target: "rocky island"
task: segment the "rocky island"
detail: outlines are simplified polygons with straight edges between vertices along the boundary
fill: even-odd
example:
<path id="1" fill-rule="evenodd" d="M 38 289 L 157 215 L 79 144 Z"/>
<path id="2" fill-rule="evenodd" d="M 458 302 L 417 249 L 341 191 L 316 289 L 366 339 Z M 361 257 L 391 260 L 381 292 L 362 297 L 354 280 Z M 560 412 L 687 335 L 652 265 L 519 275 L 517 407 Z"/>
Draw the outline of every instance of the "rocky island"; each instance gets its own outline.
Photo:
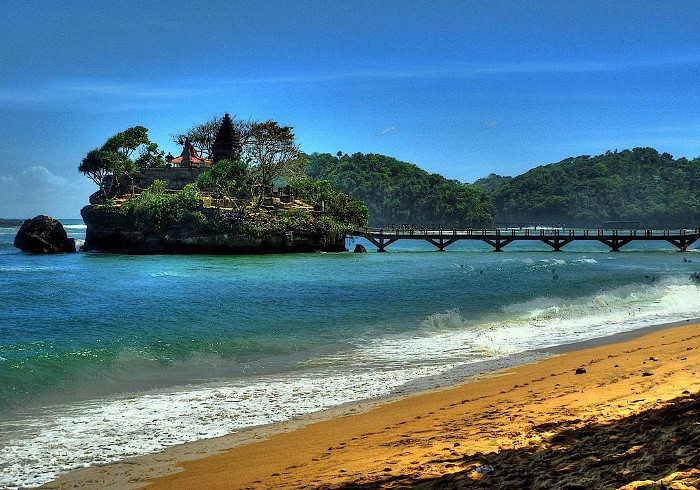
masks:
<path id="1" fill-rule="evenodd" d="M 80 213 L 87 226 L 85 243 L 81 250 L 131 254 L 252 254 L 326 251 L 330 252 L 345 251 L 345 236 L 350 231 L 368 226 L 369 212 L 363 203 L 336 189 L 328 181 L 311 179 L 303 175 L 304 159 L 295 144 L 292 129 L 272 121 L 258 123 L 235 121 L 227 114 L 222 118 L 199 125 L 176 137 L 183 147 L 181 156 L 164 155 L 148 137 L 147 128 L 136 126 L 114 135 L 102 147 L 89 152 L 78 168 L 100 187 Z"/>

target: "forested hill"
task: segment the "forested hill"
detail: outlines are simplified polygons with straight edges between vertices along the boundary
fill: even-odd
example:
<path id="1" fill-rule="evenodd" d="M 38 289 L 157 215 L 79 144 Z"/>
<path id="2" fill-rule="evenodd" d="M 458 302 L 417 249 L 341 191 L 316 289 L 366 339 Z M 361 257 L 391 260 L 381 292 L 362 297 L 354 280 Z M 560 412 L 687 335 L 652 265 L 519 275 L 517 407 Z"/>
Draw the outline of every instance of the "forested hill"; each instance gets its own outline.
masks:
<path id="1" fill-rule="evenodd" d="M 489 198 L 476 186 L 445 178 L 436 174 L 429 174 L 415 165 L 377 154 L 361 154 L 345 155 L 339 158 L 330 154 L 315 153 L 307 156 L 308 160 L 307 175 L 313 179 L 327 179 L 336 187 L 365 203 L 370 211 L 370 226 L 381 226 L 409 224 L 421 225 L 440 224 L 445 227 L 457 227 L 461 228 L 491 226 L 495 216 L 495 210 Z"/>
<path id="2" fill-rule="evenodd" d="M 494 173 L 492 173 L 486 177 L 478 179 L 474 183 L 474 185 L 480 188 L 488 195 L 501 186 L 513 179 L 513 177 L 506 176 L 502 176 Z"/>
<path id="3" fill-rule="evenodd" d="M 638 221 L 638 228 L 664 228 L 686 226 L 700 226 L 700 159 L 674 158 L 667 153 L 660 154 L 653 148 L 636 148 L 619 152 L 609 152 L 593 157 L 587 155 L 566 159 L 558 163 L 537 167 L 498 186 L 489 194 L 498 211 L 498 223 L 564 223 L 571 226 L 600 227 L 607 221 Z"/>

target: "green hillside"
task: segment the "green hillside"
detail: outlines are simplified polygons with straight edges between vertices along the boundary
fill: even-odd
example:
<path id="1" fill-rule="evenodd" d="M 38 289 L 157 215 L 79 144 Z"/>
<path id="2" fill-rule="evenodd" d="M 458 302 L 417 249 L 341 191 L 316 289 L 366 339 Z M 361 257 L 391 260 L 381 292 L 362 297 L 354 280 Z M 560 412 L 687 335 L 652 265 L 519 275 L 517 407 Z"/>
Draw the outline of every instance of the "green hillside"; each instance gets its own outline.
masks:
<path id="1" fill-rule="evenodd" d="M 502 176 L 494 173 L 490 173 L 487 177 L 481 178 L 475 181 L 473 185 L 474 185 L 482 189 L 485 194 L 489 195 L 495 191 L 498 188 L 506 183 L 510 182 L 514 178 L 507 176 Z"/>
<path id="2" fill-rule="evenodd" d="M 637 148 L 618 152 L 609 152 L 593 157 L 587 155 L 569 158 L 557 163 L 537 167 L 500 185 L 489 194 L 498 211 L 497 222 L 502 223 L 564 223 L 571 226 L 598 227 L 609 221 L 625 221 L 638 222 L 637 227 L 664 228 L 686 226 L 700 226 L 700 158 L 689 160 L 685 158 L 674 159 L 669 153 L 660 154 L 653 148 Z"/>
<path id="3" fill-rule="evenodd" d="M 382 155 L 357 153 L 339 158 L 330 154 L 315 153 L 307 156 L 308 162 L 306 173 L 312 179 L 327 179 L 336 187 L 365 203 L 370 210 L 370 226 L 381 226 L 409 224 L 421 225 L 440 224 L 445 227 L 457 227 L 461 228 L 490 226 L 493 222 L 495 210 L 489 198 L 476 186 L 447 179 L 441 175 L 429 174 L 415 165 Z"/>

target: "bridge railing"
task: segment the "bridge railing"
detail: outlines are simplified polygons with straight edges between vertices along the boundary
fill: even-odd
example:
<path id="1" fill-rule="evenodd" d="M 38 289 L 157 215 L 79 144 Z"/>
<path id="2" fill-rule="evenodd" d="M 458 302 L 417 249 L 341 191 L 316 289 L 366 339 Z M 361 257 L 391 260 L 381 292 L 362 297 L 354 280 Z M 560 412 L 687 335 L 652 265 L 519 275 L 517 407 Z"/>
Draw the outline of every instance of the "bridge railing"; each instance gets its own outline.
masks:
<path id="1" fill-rule="evenodd" d="M 476 228 L 458 229 L 428 228 L 398 228 L 368 228 L 362 232 L 358 230 L 357 235 L 368 233 L 375 235 L 407 237 L 426 236 L 434 237 L 439 236 L 447 237 L 452 236 L 478 236 L 527 237 L 592 237 L 609 236 L 632 237 L 660 237 L 694 235 L 700 234 L 700 228 L 664 229 L 606 229 L 602 228 L 594 229 L 554 228 Z"/>

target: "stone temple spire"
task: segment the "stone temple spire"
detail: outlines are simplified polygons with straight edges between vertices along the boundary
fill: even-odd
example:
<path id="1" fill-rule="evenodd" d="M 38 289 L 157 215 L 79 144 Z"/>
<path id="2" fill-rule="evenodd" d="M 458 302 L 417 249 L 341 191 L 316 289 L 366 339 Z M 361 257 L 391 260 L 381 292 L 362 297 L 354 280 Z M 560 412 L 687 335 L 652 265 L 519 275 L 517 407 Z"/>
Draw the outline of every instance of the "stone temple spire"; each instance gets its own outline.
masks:
<path id="1" fill-rule="evenodd" d="M 234 127 L 233 122 L 228 113 L 226 113 L 219 128 L 212 146 L 212 159 L 214 163 L 221 160 L 228 159 L 234 161 L 240 159 L 242 150 L 241 145 L 240 136 L 238 132 Z"/>

